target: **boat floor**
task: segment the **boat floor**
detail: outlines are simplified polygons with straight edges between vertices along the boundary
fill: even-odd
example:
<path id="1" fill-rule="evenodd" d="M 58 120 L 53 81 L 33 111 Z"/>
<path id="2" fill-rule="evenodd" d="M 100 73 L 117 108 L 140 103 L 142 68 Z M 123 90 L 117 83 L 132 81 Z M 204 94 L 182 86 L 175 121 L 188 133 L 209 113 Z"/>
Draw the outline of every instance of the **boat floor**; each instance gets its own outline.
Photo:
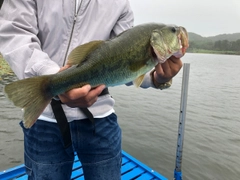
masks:
<path id="1" fill-rule="evenodd" d="M 121 168 L 122 180 L 128 180 L 132 179 L 141 180 L 167 180 L 167 178 L 156 172 L 130 155 L 124 151 L 122 151 L 122 166 Z M 14 167 L 4 171 L 0 172 L 0 180 L 8 180 L 12 179 L 21 180 L 27 180 L 27 176 L 26 174 L 24 165 L 21 165 Z M 77 156 L 75 156 L 74 164 L 73 164 L 71 180 L 84 180 L 84 177 L 83 173 L 82 166 Z"/>

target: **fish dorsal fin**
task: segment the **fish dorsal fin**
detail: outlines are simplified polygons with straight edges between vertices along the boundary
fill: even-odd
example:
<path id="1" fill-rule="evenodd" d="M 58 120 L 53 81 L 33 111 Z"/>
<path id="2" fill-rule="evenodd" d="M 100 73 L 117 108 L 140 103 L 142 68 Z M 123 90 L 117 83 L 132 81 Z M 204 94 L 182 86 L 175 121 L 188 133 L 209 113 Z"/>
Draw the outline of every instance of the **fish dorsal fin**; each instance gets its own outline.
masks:
<path id="1" fill-rule="evenodd" d="M 136 77 L 138 78 L 134 80 L 133 83 L 136 87 L 140 87 L 141 83 L 142 84 L 145 74 L 142 75 L 138 77 Z"/>
<path id="2" fill-rule="evenodd" d="M 79 64 L 85 59 L 88 54 L 95 50 L 98 46 L 104 42 L 105 41 L 91 41 L 91 42 L 81 45 L 72 50 L 68 57 L 68 60 L 67 65 L 75 65 Z"/>

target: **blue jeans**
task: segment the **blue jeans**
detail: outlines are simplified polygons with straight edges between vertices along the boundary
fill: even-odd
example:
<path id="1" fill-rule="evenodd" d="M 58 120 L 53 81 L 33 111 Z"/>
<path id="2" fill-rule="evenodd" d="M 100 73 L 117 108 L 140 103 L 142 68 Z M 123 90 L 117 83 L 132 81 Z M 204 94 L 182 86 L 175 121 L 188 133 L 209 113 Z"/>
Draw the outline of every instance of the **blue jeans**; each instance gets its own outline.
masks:
<path id="1" fill-rule="evenodd" d="M 104 118 L 95 119 L 95 133 L 93 133 L 94 127 L 89 120 L 79 120 L 70 122 L 70 128 L 72 140 L 72 144 L 69 148 L 65 149 L 61 134 L 57 124 L 39 120 L 29 129 L 24 128 L 22 122 L 19 124 L 22 126 L 24 134 L 24 146 L 25 150 L 24 154 L 26 170 L 28 175 L 28 180 L 66 180 L 70 179 L 74 157 L 74 152 L 76 152 L 82 164 L 85 180 L 117 180 L 121 179 L 121 130 L 117 122 L 117 117 L 114 113 L 109 116 Z"/>

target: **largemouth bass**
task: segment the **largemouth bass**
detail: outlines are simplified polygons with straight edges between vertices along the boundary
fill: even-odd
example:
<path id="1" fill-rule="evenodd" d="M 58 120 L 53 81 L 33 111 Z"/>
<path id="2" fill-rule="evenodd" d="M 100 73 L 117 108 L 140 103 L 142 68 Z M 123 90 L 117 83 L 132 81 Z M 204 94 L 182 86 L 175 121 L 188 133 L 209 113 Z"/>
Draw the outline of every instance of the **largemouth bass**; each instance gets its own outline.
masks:
<path id="1" fill-rule="evenodd" d="M 188 46 L 188 36 L 185 28 L 173 25 L 157 24 L 152 23 L 136 26 L 126 31 L 125 31 L 115 38 L 105 41 L 94 41 L 81 45 L 73 50 L 68 57 L 68 63 L 66 63 L 72 67 L 58 73 L 51 75 L 47 75 L 29 78 L 17 81 L 6 85 L 4 89 L 5 93 L 9 99 L 13 102 L 15 106 L 22 108 L 24 111 L 23 119 L 25 128 L 30 128 L 35 122 L 45 108 L 50 102 L 53 97 L 60 94 L 75 88 L 81 87 L 89 83 L 93 88 L 104 83 L 107 87 L 125 84 L 132 81 L 137 87 L 140 86 L 146 73 L 159 63 L 163 63 L 167 58 L 174 54 L 177 56 L 184 54 Z"/>

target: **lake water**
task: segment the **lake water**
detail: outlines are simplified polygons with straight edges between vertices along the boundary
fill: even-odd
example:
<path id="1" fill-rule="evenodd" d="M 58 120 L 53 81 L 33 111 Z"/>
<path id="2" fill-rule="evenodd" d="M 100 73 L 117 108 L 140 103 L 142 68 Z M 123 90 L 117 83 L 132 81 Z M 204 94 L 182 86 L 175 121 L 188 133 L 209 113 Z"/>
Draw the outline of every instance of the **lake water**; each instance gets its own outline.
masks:
<path id="1" fill-rule="evenodd" d="M 187 53 L 183 59 L 183 62 L 190 63 L 190 72 L 187 109 L 185 129 L 185 135 L 183 153 L 183 161 L 182 165 L 183 179 L 188 180 L 238 180 L 240 176 L 240 110 L 240 56 L 200 54 L 193 54 Z M 180 103 L 181 93 L 182 71 L 175 77 L 171 88 L 167 90 L 144 89 L 122 86 L 110 88 L 110 92 L 116 101 L 115 107 L 123 133 L 123 149 L 152 168 L 172 180 L 175 166 L 175 160 Z M 0 170 L 5 169 L 23 163 L 23 137 L 21 129 L 18 124 L 21 117 L 21 111 L 6 100 L 2 92 L 4 81 L 0 86 L 0 117 L 1 121 L 0 132 Z"/>

